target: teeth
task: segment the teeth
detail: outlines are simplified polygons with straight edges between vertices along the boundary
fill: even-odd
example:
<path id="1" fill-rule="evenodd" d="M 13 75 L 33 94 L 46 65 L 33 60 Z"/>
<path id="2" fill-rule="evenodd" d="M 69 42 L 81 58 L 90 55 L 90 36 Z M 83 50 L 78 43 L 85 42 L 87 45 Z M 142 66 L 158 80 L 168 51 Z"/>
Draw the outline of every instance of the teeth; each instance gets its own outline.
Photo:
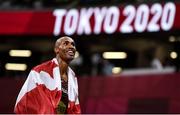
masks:
<path id="1" fill-rule="evenodd" d="M 70 50 L 70 51 L 67 52 L 71 55 L 74 55 L 74 52 Z"/>
<path id="2" fill-rule="evenodd" d="M 73 53 L 73 51 L 68 51 L 69 53 Z"/>

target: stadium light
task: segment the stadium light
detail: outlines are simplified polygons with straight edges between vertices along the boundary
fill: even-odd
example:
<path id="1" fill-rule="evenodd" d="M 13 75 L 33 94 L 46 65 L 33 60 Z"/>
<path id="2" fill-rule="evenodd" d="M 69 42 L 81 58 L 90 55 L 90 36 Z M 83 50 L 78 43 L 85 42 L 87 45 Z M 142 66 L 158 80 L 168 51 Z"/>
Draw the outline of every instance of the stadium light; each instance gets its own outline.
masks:
<path id="1" fill-rule="evenodd" d="M 127 58 L 127 56 L 126 52 L 104 52 L 103 54 L 103 58 L 106 59 L 123 59 Z"/>
<path id="2" fill-rule="evenodd" d="M 113 67 L 112 69 L 112 73 L 115 74 L 119 74 L 122 70 L 122 68 L 120 67 Z"/>
<path id="3" fill-rule="evenodd" d="M 176 40 L 177 39 L 173 36 L 170 36 L 169 38 L 169 42 L 175 42 Z"/>
<path id="4" fill-rule="evenodd" d="M 30 57 L 32 53 L 31 52 L 30 50 L 10 50 L 9 53 L 10 56 L 13 57 Z"/>
<path id="5" fill-rule="evenodd" d="M 78 58 L 79 56 L 79 52 L 77 50 L 75 53 L 75 57 L 73 58 Z"/>
<path id="6" fill-rule="evenodd" d="M 26 64 L 14 63 L 6 63 L 5 65 L 5 69 L 8 70 L 21 71 L 25 71 L 27 69 L 27 65 Z"/>
<path id="7" fill-rule="evenodd" d="M 178 56 L 177 52 L 174 52 L 174 51 L 170 53 L 170 56 L 172 59 L 176 59 Z"/>

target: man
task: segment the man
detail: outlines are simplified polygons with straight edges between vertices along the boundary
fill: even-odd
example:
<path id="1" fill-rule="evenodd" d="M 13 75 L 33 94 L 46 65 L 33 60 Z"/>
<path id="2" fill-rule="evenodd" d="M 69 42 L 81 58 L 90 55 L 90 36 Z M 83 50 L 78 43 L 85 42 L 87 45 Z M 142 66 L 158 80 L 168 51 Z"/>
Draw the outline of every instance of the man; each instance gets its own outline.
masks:
<path id="1" fill-rule="evenodd" d="M 74 58 L 76 50 L 74 40 L 71 38 L 66 36 L 60 38 L 56 41 L 54 49 L 56 56 L 56 58 L 41 64 L 37 66 L 32 69 L 19 94 L 15 105 L 14 112 L 20 114 L 18 113 L 29 114 L 59 114 L 57 113 L 64 114 L 79 114 L 82 112 L 81 111 L 78 98 L 78 89 L 77 78 L 76 78 L 74 73 L 68 65 Z"/>

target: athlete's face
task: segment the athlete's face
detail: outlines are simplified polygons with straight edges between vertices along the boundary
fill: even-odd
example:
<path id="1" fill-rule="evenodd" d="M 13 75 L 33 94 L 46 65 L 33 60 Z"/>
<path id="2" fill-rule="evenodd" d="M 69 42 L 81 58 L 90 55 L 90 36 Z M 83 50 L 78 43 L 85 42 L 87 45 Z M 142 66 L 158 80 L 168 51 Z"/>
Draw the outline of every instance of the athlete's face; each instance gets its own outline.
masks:
<path id="1" fill-rule="evenodd" d="M 65 61 L 69 63 L 69 62 L 73 60 L 75 55 L 76 49 L 75 44 L 73 39 L 69 37 L 65 37 L 61 38 L 57 46 L 57 49 L 56 54 L 59 55 L 60 58 Z"/>

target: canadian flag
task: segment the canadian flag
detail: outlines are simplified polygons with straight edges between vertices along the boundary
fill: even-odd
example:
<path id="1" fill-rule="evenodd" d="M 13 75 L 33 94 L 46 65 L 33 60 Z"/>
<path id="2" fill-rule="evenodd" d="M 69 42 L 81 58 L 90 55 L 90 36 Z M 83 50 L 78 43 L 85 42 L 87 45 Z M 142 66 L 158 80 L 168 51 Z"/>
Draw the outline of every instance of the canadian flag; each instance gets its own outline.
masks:
<path id="1" fill-rule="evenodd" d="M 61 99 L 62 93 L 61 87 L 60 70 L 56 58 L 41 64 L 33 68 L 29 74 L 19 94 L 15 105 L 14 112 L 20 114 L 20 113 L 27 114 L 57 114 L 56 110 L 59 103 Z M 78 98 L 78 88 L 77 79 L 72 69 L 69 66 L 68 71 L 68 100 L 69 100 L 68 104 L 67 113 L 70 114 L 80 114 L 81 112 L 80 106 Z"/>

